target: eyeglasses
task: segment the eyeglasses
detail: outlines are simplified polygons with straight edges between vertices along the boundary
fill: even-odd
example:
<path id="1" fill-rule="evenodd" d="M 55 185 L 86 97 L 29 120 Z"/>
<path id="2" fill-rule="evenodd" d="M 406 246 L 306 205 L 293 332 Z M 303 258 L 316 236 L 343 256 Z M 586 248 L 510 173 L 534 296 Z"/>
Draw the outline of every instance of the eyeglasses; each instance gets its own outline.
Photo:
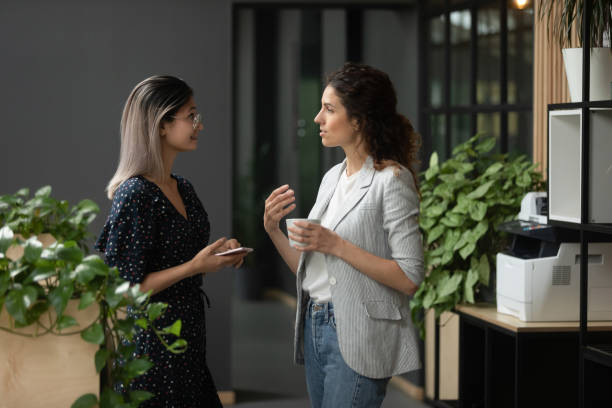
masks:
<path id="1" fill-rule="evenodd" d="M 202 115 L 199 113 L 195 113 L 193 118 L 192 121 L 192 125 L 194 130 L 198 128 L 198 127 L 202 122 Z M 189 117 L 183 118 L 179 118 L 175 116 L 172 116 L 173 118 L 178 119 L 190 120 L 190 118 Z"/>

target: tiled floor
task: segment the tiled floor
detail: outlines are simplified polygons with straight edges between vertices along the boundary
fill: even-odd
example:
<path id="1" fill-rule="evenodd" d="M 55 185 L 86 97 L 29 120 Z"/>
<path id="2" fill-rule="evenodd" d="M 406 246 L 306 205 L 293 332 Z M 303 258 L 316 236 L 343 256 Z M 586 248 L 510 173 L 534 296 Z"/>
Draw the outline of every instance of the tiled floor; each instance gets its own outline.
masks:
<path id="1" fill-rule="evenodd" d="M 261 301 L 255 302 L 235 300 L 232 313 L 233 327 L 232 363 L 233 381 L 237 396 L 237 408 L 310 408 L 307 396 L 303 367 L 294 365 L 292 359 L 294 311 L 280 302 L 270 301 Z M 411 399 L 392 386 L 389 386 L 382 408 L 427 408 L 425 404 Z"/>

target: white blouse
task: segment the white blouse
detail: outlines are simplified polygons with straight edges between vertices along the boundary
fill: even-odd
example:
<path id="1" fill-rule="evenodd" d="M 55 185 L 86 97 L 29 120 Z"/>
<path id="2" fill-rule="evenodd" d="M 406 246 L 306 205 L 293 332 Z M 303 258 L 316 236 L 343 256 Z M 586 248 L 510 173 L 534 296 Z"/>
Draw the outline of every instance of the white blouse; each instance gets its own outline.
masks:
<path id="1" fill-rule="evenodd" d="M 331 293 L 328 273 L 325 261 L 325 254 L 318 252 L 311 252 L 307 254 L 305 261 L 305 277 L 303 283 L 304 290 L 308 292 L 312 300 L 319 303 L 329 302 L 331 299 Z M 342 174 L 326 210 L 321 217 L 321 225 L 328 228 L 330 223 L 341 209 L 343 203 L 347 201 L 354 189 L 354 185 L 361 170 L 348 177 L 345 170 Z"/>

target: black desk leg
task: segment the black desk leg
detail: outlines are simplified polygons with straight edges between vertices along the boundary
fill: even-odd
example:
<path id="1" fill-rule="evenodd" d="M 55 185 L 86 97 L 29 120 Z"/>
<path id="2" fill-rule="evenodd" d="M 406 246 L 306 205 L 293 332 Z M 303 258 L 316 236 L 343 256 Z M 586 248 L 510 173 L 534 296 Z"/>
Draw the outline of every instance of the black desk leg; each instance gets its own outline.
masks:
<path id="1" fill-rule="evenodd" d="M 494 369 L 493 365 L 493 351 L 492 332 L 488 325 L 485 329 L 485 340 L 484 338 L 485 346 L 484 373 L 484 408 L 493 408 L 493 404 L 492 399 L 493 399 L 492 386 L 492 370 Z"/>
<path id="2" fill-rule="evenodd" d="M 525 371 L 525 364 L 524 360 L 525 356 L 525 337 L 517 334 L 515 342 L 515 363 L 514 394 L 515 408 L 519 408 L 522 407 L 522 385 L 521 380 L 525 379 L 524 369 Z"/>

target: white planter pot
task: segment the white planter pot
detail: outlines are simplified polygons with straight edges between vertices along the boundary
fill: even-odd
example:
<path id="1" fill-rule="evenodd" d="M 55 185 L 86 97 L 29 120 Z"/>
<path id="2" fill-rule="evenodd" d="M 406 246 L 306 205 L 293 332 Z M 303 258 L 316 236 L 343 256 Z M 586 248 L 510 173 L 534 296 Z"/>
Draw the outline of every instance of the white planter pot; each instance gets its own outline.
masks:
<path id="1" fill-rule="evenodd" d="M 590 100 L 592 101 L 612 99 L 611 91 L 612 75 L 612 52 L 610 48 L 592 48 L 590 59 Z M 582 102 L 582 48 L 567 48 L 562 50 L 566 74 L 571 98 L 571 102 Z"/>

